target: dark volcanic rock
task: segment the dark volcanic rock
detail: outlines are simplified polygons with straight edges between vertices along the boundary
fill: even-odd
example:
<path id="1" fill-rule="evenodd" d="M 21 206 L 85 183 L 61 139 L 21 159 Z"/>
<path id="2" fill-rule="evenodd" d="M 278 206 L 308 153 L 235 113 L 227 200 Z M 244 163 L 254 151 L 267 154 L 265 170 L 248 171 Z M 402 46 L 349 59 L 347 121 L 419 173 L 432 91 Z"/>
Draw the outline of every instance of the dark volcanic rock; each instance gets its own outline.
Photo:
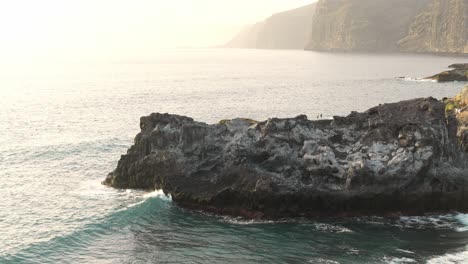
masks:
<path id="1" fill-rule="evenodd" d="M 443 72 L 430 77 L 424 78 L 426 79 L 430 79 L 435 80 L 439 82 L 443 82 L 462 81 L 468 81 L 468 63 L 463 63 L 465 64 L 454 64 L 449 66 L 452 70 Z"/>
<path id="2" fill-rule="evenodd" d="M 250 217 L 271 217 L 363 215 L 420 214 L 429 212 L 468 211 L 468 156 L 461 148 L 457 136 L 457 119 L 445 117 L 445 104 L 432 98 L 425 98 L 378 106 L 363 113 L 352 112 L 348 117 L 337 117 L 328 121 L 309 121 L 305 115 L 287 119 L 274 118 L 261 122 L 245 119 L 226 120 L 218 124 L 210 125 L 182 116 L 155 113 L 141 118 L 141 132 L 135 137 L 135 143 L 121 159 L 116 168 L 103 183 L 117 188 L 160 189 L 171 195 L 175 203 L 184 207 L 207 210 L 217 213 L 239 215 Z"/>

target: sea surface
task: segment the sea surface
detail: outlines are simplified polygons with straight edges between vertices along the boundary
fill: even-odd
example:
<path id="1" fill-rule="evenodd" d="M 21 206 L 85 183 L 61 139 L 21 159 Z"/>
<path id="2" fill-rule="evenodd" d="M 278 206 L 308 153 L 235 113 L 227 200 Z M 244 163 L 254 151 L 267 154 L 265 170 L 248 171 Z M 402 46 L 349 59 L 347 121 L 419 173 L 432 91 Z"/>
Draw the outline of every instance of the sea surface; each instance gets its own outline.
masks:
<path id="1" fill-rule="evenodd" d="M 40 61 L 9 64 L 2 61 L 0 78 L 0 263 L 468 263 L 468 214 L 436 215 L 390 219 L 376 217 L 286 220 L 274 222 L 216 216 L 181 209 L 173 205 L 170 198 L 158 192 L 148 193 L 140 191 L 111 189 L 100 184 L 132 142 L 139 129 L 139 117 L 155 112 L 166 112 L 187 115 L 204 122 L 213 123 L 225 118 L 246 117 L 261 120 L 270 117 L 292 117 L 304 113 L 314 120 L 320 112 L 324 118 L 365 110 L 377 104 L 428 96 L 440 98 L 453 96 L 464 87 L 463 83 L 440 84 L 416 79 L 443 71 L 448 64 L 466 62 L 467 58 L 424 55 L 409 55 L 335 54 L 300 51 L 277 51 L 203 49 L 199 50 L 167 50 L 147 58 L 85 61 Z"/>

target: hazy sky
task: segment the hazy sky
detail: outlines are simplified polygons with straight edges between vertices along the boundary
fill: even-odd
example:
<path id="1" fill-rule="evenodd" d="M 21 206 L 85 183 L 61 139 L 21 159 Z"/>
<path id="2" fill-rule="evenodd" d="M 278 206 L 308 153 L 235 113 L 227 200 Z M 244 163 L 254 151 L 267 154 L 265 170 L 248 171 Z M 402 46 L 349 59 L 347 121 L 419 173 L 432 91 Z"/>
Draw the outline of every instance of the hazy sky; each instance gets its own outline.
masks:
<path id="1" fill-rule="evenodd" d="M 0 55 L 13 57 L 21 55 L 25 57 L 36 56 L 93 56 L 97 55 L 112 56 L 116 54 L 128 56 L 145 54 L 155 49 L 170 47 L 191 46 L 207 46 L 220 44 L 228 40 L 243 26 L 263 19 L 274 13 L 308 4 L 315 0 L 78 0 L 74 1 L 70 0 L 0 0 Z"/>

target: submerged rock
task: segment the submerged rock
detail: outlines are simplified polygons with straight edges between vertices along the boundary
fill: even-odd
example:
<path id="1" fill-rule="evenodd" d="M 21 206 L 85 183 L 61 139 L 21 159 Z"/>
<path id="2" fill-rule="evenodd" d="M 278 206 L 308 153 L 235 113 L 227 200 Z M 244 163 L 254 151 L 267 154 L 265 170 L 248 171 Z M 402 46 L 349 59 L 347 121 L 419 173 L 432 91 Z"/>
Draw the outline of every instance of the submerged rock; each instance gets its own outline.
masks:
<path id="1" fill-rule="evenodd" d="M 136 136 L 134 145 L 121 158 L 116 169 L 108 175 L 103 184 L 118 188 L 159 189 L 171 195 L 174 203 L 184 207 L 249 217 L 341 216 L 356 215 L 422 214 L 430 212 L 468 211 L 468 159 L 466 147 L 462 147 L 466 134 L 459 134 L 460 123 L 456 119 L 446 115 L 445 104 L 433 98 L 424 98 L 377 106 L 363 113 L 352 112 L 348 117 L 336 117 L 332 120 L 311 121 L 305 116 L 282 119 L 274 118 L 261 122 L 245 119 L 224 120 L 217 124 L 209 125 L 184 116 L 154 113 L 141 118 L 140 126 L 141 132 Z"/>
<path id="2" fill-rule="evenodd" d="M 453 64 L 448 67 L 452 69 L 453 70 L 445 71 L 443 72 L 430 77 L 424 78 L 426 79 L 430 79 L 435 80 L 439 82 L 443 82 L 462 81 L 468 81 L 468 63 L 461 63 L 459 64 Z"/>

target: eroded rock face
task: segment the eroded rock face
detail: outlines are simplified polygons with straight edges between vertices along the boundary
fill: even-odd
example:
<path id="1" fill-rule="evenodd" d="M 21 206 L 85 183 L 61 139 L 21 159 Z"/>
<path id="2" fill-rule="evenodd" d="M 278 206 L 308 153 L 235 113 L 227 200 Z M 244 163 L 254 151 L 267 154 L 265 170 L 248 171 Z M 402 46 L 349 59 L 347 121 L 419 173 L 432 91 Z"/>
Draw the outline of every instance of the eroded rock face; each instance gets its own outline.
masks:
<path id="1" fill-rule="evenodd" d="M 348 117 L 336 117 L 332 120 L 310 121 L 306 116 L 284 119 L 274 118 L 261 122 L 244 119 L 235 119 L 211 125 L 195 121 L 188 117 L 157 113 L 141 118 L 141 132 L 135 137 L 135 143 L 121 159 L 116 169 L 108 175 L 104 183 L 117 188 L 160 189 L 171 194 L 174 202 L 181 206 L 249 217 L 283 217 L 333 215 L 357 215 L 418 214 L 453 210 L 468 211 L 468 158 L 458 142 L 456 119 L 446 117 L 443 103 L 432 98 L 425 98 L 378 106 L 363 113 L 352 112 Z"/>
<path id="2" fill-rule="evenodd" d="M 468 2 L 464 0 L 359 0 L 320 0 L 317 4 L 309 42 L 305 49 L 329 51 L 337 50 L 342 51 L 418 52 L 429 53 L 445 53 L 464 54 L 468 53 Z"/>
<path id="3" fill-rule="evenodd" d="M 310 37 L 310 41 L 306 48 L 312 50 L 335 51 L 369 51 L 376 52 L 380 51 L 391 52 L 399 51 L 398 41 L 407 35 L 409 26 L 414 17 L 432 0 L 394 0 L 390 1 L 386 0 L 320 0 L 317 4 Z"/>
<path id="4" fill-rule="evenodd" d="M 401 51 L 418 52 L 456 53 L 468 53 L 468 2 L 465 0 L 432 0 L 430 4 L 415 17 L 409 28 L 407 36 L 399 41 L 398 44 Z"/>
<path id="5" fill-rule="evenodd" d="M 453 64 L 448 67 L 452 69 L 453 70 L 445 71 L 443 72 L 430 77 L 425 78 L 435 80 L 439 82 L 443 82 L 464 81 L 468 81 L 468 63 L 461 63 L 459 64 Z"/>

